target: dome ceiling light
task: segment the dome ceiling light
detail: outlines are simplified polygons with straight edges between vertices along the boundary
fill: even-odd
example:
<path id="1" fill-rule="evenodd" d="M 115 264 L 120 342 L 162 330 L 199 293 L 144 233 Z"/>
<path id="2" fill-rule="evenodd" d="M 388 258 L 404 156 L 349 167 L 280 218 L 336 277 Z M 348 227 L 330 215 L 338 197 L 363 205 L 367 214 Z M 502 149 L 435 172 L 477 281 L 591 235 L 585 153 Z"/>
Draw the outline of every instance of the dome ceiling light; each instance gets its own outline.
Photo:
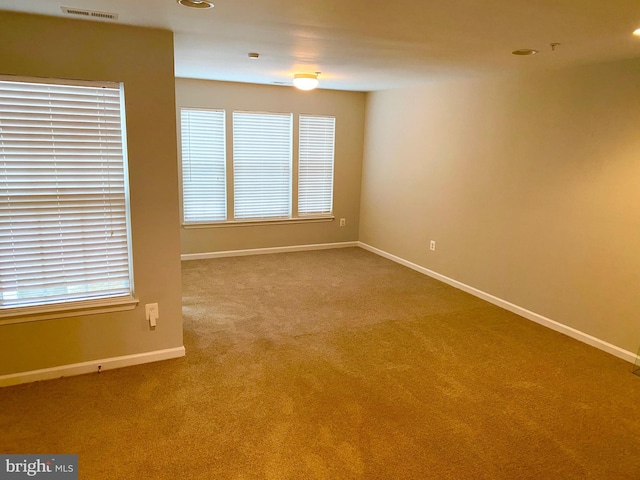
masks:
<path id="1" fill-rule="evenodd" d="M 294 74 L 293 85 L 297 88 L 301 90 L 311 90 L 316 89 L 319 83 L 318 78 L 319 72 L 314 73 L 302 73 Z"/>

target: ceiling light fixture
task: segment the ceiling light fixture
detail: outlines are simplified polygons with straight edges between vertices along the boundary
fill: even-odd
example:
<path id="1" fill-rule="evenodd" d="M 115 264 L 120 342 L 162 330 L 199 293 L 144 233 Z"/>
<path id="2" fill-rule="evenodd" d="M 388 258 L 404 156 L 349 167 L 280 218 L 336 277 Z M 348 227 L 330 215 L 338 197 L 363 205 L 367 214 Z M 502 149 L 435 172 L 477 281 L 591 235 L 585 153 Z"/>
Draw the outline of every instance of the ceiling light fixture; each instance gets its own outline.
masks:
<path id="1" fill-rule="evenodd" d="M 255 52 L 250 52 L 249 54 L 248 52 L 248 57 L 255 60 L 259 58 L 259 53 Z"/>
<path id="2" fill-rule="evenodd" d="M 640 28 L 636 29 L 633 33 L 633 35 L 640 36 Z"/>
<path id="3" fill-rule="evenodd" d="M 191 8 L 200 9 L 209 9 L 214 7 L 214 5 L 211 1 L 205 0 L 176 0 L 180 5 Z"/>
<path id="4" fill-rule="evenodd" d="M 538 53 L 538 51 L 533 49 L 517 49 L 519 50 L 514 50 L 512 53 L 513 55 L 524 56 L 534 55 Z"/>
<path id="5" fill-rule="evenodd" d="M 293 85 L 297 88 L 301 90 L 313 90 L 319 85 L 318 76 L 320 72 L 310 74 L 308 73 L 302 73 L 294 74 Z"/>

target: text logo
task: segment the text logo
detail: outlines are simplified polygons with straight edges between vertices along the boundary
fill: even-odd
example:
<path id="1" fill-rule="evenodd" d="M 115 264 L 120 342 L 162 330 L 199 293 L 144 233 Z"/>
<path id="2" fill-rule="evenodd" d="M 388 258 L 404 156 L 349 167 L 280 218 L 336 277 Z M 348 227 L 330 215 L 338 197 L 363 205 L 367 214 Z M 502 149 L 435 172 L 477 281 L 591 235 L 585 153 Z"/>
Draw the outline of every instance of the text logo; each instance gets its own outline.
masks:
<path id="1" fill-rule="evenodd" d="M 65 480 L 78 480 L 78 455 L 43 455 L 27 454 L 25 455 L 0 455 L 0 480 L 21 479 Z"/>

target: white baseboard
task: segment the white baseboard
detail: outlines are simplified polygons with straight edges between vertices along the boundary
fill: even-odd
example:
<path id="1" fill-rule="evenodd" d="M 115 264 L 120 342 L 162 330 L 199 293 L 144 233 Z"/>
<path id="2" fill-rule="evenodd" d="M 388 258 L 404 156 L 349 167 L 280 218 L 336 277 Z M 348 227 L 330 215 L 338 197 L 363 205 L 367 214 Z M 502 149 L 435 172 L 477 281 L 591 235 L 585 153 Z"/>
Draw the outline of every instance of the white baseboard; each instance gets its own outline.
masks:
<path id="1" fill-rule="evenodd" d="M 181 261 L 192 260 L 206 259 L 230 257 L 269 254 L 291 252 L 344 248 L 351 247 L 357 247 L 361 244 L 355 240 L 351 242 L 328 243 L 288 246 L 238 250 L 213 252 L 190 254 L 181 254 Z"/>
<path id="2" fill-rule="evenodd" d="M 5 375 L 0 376 L 0 387 L 15 385 L 43 380 L 46 380 L 89 373 L 98 372 L 98 366 L 101 366 L 102 371 L 181 357 L 185 356 L 185 348 L 183 346 L 174 348 L 154 351 L 131 355 L 115 357 L 55 367 Z"/>
<path id="3" fill-rule="evenodd" d="M 636 354 L 563 324 L 555 321 L 482 291 L 394 255 L 362 242 L 358 242 L 360 247 L 378 255 L 393 261 L 482 299 L 534 322 L 542 325 L 627 361 L 632 363 L 636 362 Z"/>

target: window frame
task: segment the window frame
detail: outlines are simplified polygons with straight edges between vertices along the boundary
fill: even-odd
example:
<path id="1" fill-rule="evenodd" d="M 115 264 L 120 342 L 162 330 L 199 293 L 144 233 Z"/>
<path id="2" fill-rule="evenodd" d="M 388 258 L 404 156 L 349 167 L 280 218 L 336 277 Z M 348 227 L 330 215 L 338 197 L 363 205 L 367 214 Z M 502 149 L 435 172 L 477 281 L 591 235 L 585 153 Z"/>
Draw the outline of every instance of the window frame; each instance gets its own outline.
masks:
<path id="1" fill-rule="evenodd" d="M 182 109 L 205 110 L 223 110 L 225 114 L 226 172 L 226 190 L 227 194 L 226 201 L 227 218 L 223 221 L 214 221 L 200 220 L 184 222 L 184 193 L 182 189 L 183 178 L 180 179 L 180 205 L 182 221 L 182 228 L 186 230 L 195 229 L 222 228 L 267 225 L 278 225 L 333 222 L 336 218 L 334 214 L 335 172 L 336 131 L 334 128 L 334 163 L 332 183 L 332 211 L 327 214 L 313 213 L 309 214 L 299 213 L 298 201 L 299 160 L 300 131 L 299 126 L 301 116 L 317 117 L 331 117 L 337 123 L 337 115 L 319 113 L 285 112 L 231 109 L 220 107 L 194 107 L 186 105 L 181 105 L 178 110 L 178 118 L 180 130 L 178 136 L 180 144 L 178 149 L 180 153 L 179 170 L 181 176 L 183 167 L 182 158 L 182 130 L 181 113 Z M 247 218 L 235 219 L 235 207 L 234 202 L 235 186 L 233 166 L 233 143 L 234 139 L 233 130 L 229 125 L 233 126 L 233 112 L 248 113 L 258 113 L 291 115 L 292 121 L 292 148 L 290 204 L 290 213 L 289 217 L 257 218 Z"/>
<path id="2" fill-rule="evenodd" d="M 305 114 L 298 114 L 298 165 L 297 212 L 298 217 L 313 217 L 324 216 L 333 214 L 333 210 L 335 183 L 335 137 L 337 118 L 333 115 Z M 310 195 L 314 190 L 312 186 L 308 190 L 303 192 L 301 179 L 303 175 L 303 164 L 302 157 L 303 133 L 302 131 L 303 119 L 307 120 L 311 122 L 315 119 L 320 119 L 324 121 L 330 120 L 332 129 L 331 132 L 330 174 L 331 179 L 330 184 L 330 198 L 328 199 L 329 207 L 329 211 L 311 211 L 305 212 L 301 211 L 300 203 L 300 198 L 305 195 Z M 308 153 L 308 157 L 319 157 L 317 150 L 319 146 L 319 142 L 314 142 L 310 137 L 304 143 L 313 143 L 316 150 L 315 155 L 312 147 Z M 314 183 L 319 183 L 317 179 L 313 180 L 308 180 L 309 184 Z M 322 164 L 322 168 L 326 169 L 326 164 Z M 326 149 L 328 145 L 321 145 Z M 327 152 L 323 152 L 323 157 L 326 153 Z M 323 201 L 327 201 L 326 197 Z M 311 123 L 308 127 L 310 129 Z"/>
<path id="3" fill-rule="evenodd" d="M 294 140 L 294 113 L 287 113 L 256 111 L 234 110 L 232 114 L 232 136 L 233 140 L 232 163 L 233 180 L 232 181 L 233 203 L 232 207 L 233 215 L 232 220 L 227 213 L 227 219 L 236 222 L 243 222 L 284 221 L 292 218 L 293 212 L 293 194 L 294 154 L 293 148 Z M 287 214 L 283 215 L 265 213 L 267 209 L 262 209 L 262 216 L 239 216 L 238 211 L 239 200 L 246 202 L 252 195 L 245 194 L 241 198 L 238 189 L 241 163 L 239 151 L 242 143 L 247 143 L 247 138 L 237 138 L 236 126 L 240 123 L 235 118 L 245 117 L 245 122 L 256 122 L 260 115 L 266 124 L 262 126 L 269 129 L 271 134 L 288 135 L 284 144 L 276 145 L 276 150 L 269 151 L 261 150 L 259 156 L 277 157 L 278 162 L 273 165 L 268 165 L 258 171 L 252 171 L 249 176 L 256 176 L 260 173 L 274 175 L 273 171 L 279 169 L 286 169 L 287 176 L 281 177 L 279 184 L 285 184 L 285 191 L 288 195 L 285 205 L 279 205 L 284 210 L 288 210 Z M 247 157 L 243 161 L 261 162 L 257 156 L 243 151 L 243 155 Z M 276 208 L 278 204 L 277 200 L 270 200 L 270 204 Z M 286 132 L 279 123 L 287 124 Z M 275 190 L 273 186 L 266 184 L 267 188 Z M 247 120 L 248 116 L 253 116 L 255 120 Z M 274 120 L 266 120 L 267 117 L 274 117 Z M 249 150 L 255 145 L 250 145 Z M 282 151 L 287 150 L 285 155 Z M 283 192 L 282 188 L 279 192 Z"/>
<path id="4" fill-rule="evenodd" d="M 226 111 L 223 109 L 214 109 L 187 107 L 182 107 L 179 109 L 180 117 L 180 150 L 181 154 L 180 163 L 180 176 L 181 202 L 180 206 L 182 222 L 183 225 L 194 225 L 225 222 L 228 218 L 229 214 L 228 196 L 229 192 L 228 183 L 228 150 L 226 138 L 227 124 Z M 185 118 L 184 112 L 197 112 L 218 113 L 222 113 L 222 137 L 213 141 L 222 143 L 223 153 L 222 157 L 223 167 L 223 175 L 224 179 L 223 192 L 224 203 L 223 207 L 224 213 L 224 220 L 209 219 L 193 220 L 187 220 L 187 213 L 185 207 L 185 171 L 184 152 L 185 152 L 183 123 Z"/>
<path id="5" fill-rule="evenodd" d="M 75 298 L 56 298 L 37 297 L 32 302 L 15 305 L 0 306 L 0 325 L 93 314 L 130 310 L 136 307 L 138 301 L 134 295 L 133 252 L 131 234 L 131 223 L 127 145 L 124 84 L 117 82 L 109 82 L 20 76 L 14 75 L 0 75 L 0 81 L 18 83 L 24 83 L 76 87 L 109 88 L 118 90 L 120 127 L 121 159 L 119 157 L 123 187 L 121 200 L 124 204 L 122 216 L 124 223 L 124 242 L 119 243 L 126 247 L 126 266 L 128 270 L 128 285 L 126 289 L 129 293 L 117 293 L 109 295 L 105 289 L 104 295 L 79 296 Z M 79 221 L 86 221 L 86 218 L 81 216 Z"/>

